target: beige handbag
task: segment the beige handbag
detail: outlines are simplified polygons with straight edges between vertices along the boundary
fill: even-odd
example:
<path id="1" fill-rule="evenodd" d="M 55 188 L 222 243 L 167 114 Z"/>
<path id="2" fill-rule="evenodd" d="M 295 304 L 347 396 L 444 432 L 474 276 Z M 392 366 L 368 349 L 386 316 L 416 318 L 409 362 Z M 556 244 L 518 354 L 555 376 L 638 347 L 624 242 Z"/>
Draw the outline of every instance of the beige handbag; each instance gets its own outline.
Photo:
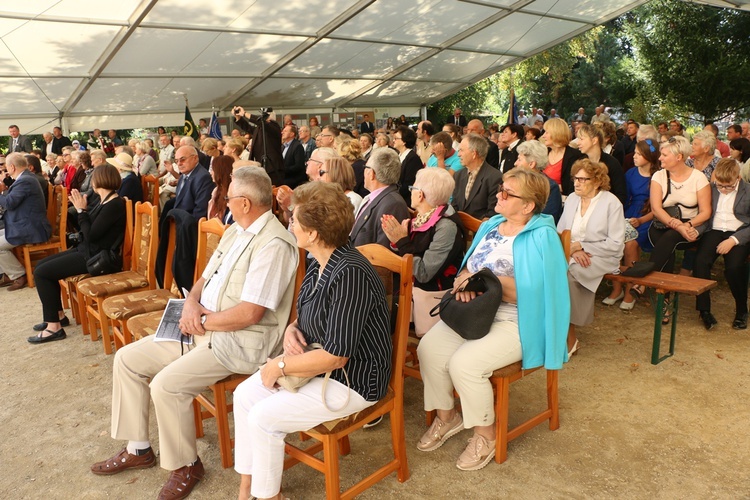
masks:
<path id="1" fill-rule="evenodd" d="M 290 376 L 282 376 L 277 379 L 276 384 L 281 387 L 290 392 L 295 393 L 303 386 L 316 377 L 305 377 L 289 375 Z M 323 386 L 322 387 L 322 400 L 327 409 L 332 412 L 338 412 L 348 405 L 350 397 L 350 393 L 347 393 L 347 398 L 343 405 L 337 409 L 331 409 L 328 405 L 326 398 L 326 389 L 331 374 L 331 370 L 325 374 Z M 312 343 L 306 347 L 306 351 L 310 351 L 324 348 L 320 343 Z M 346 370 L 342 367 L 347 383 L 347 388 L 351 388 Z"/>
<path id="2" fill-rule="evenodd" d="M 418 338 L 424 336 L 440 319 L 439 315 L 431 316 L 430 311 L 439 304 L 444 295 L 450 292 L 445 290 L 439 291 L 426 291 L 414 286 L 412 290 L 413 310 L 413 321 L 415 328 L 415 332 Z"/>

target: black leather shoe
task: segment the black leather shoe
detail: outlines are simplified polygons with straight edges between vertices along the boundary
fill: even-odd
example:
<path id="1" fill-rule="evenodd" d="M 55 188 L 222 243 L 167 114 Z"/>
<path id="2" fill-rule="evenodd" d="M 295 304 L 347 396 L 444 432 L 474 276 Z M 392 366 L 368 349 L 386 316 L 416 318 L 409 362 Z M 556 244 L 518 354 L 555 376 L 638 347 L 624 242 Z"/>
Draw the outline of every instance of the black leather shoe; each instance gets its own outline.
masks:
<path id="1" fill-rule="evenodd" d="M 702 321 L 706 330 L 711 330 L 717 323 L 717 321 L 710 311 L 700 311 L 700 318 Z"/>
<path id="2" fill-rule="evenodd" d="M 32 344 L 40 344 L 60 340 L 66 339 L 66 332 L 62 328 L 55 332 L 49 332 L 49 330 L 44 330 L 52 334 L 44 338 L 40 333 L 40 335 L 28 337 L 27 341 Z"/>
<path id="3" fill-rule="evenodd" d="M 49 323 L 43 322 L 33 326 L 33 330 L 38 332 L 42 332 L 43 331 L 47 328 L 48 324 Z M 70 320 L 66 316 L 59 320 L 62 327 L 66 327 L 70 325 Z"/>
<path id="4" fill-rule="evenodd" d="M 742 330 L 747 329 L 747 325 L 748 313 L 742 314 L 736 315 L 736 316 L 733 322 L 732 327 L 733 329 Z"/>

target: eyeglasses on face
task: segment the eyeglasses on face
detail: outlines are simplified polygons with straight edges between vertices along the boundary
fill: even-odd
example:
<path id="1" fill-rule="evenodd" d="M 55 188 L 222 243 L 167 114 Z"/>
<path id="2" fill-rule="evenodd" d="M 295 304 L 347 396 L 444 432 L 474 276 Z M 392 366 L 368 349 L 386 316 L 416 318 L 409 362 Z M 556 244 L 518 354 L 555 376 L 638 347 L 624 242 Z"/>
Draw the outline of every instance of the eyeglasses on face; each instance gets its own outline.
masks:
<path id="1" fill-rule="evenodd" d="M 233 199 L 240 198 L 248 199 L 244 196 L 224 196 L 224 200 L 227 202 Z"/>
<path id="2" fill-rule="evenodd" d="M 312 162 L 319 164 L 321 164 L 324 162 L 314 159 L 310 158 L 310 159 L 306 161 L 306 165 L 308 165 Z"/>
<path id="3" fill-rule="evenodd" d="M 583 183 L 587 182 L 588 181 L 592 179 L 589 177 L 573 177 L 574 182 Z"/>
<path id="4" fill-rule="evenodd" d="M 519 199 L 523 199 L 521 196 L 511 193 L 503 188 L 504 187 L 499 187 L 498 189 L 498 193 L 504 201 L 508 199 L 510 197 Z"/>
<path id="5" fill-rule="evenodd" d="M 732 184 L 727 185 L 716 182 L 715 184 L 717 188 L 717 189 L 724 190 L 733 190 L 737 186 L 736 182 Z"/>
<path id="6" fill-rule="evenodd" d="M 177 157 L 175 161 L 179 164 L 184 162 L 189 158 L 196 156 L 198 155 L 189 155 L 187 156 L 178 158 Z"/>
<path id="7" fill-rule="evenodd" d="M 420 188 L 412 185 L 413 186 L 408 186 L 408 190 L 411 191 L 418 191 L 422 192 L 424 191 Z"/>

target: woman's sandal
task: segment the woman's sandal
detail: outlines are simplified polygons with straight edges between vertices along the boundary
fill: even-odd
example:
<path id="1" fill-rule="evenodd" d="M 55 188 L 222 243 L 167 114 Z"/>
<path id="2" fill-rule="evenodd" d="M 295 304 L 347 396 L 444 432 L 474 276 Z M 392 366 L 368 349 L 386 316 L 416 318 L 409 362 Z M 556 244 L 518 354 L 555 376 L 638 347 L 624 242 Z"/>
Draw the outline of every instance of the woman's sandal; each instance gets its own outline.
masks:
<path id="1" fill-rule="evenodd" d="M 642 295 L 645 294 L 645 288 L 640 285 L 633 285 L 635 286 L 631 287 L 630 294 L 637 300 L 641 299 Z"/>

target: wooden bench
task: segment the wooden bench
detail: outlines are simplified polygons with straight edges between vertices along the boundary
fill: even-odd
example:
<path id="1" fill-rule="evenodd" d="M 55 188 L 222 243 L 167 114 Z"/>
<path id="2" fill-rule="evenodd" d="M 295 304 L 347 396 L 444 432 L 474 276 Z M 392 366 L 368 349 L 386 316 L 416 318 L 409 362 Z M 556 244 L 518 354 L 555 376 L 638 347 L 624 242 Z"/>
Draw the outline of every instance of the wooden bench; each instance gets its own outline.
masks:
<path id="1" fill-rule="evenodd" d="M 641 285 L 655 290 L 657 297 L 655 308 L 655 321 L 651 363 L 655 365 L 674 354 L 678 310 L 679 306 L 679 294 L 682 293 L 695 296 L 707 291 L 717 286 L 717 281 L 660 272 L 652 272 L 646 276 L 638 278 L 624 276 L 620 274 L 606 274 L 604 279 L 635 285 Z M 660 357 L 660 349 L 664 299 L 665 293 L 674 293 L 673 298 L 669 306 L 672 320 L 669 353 Z M 625 271 L 627 267 L 621 266 L 621 272 Z"/>

